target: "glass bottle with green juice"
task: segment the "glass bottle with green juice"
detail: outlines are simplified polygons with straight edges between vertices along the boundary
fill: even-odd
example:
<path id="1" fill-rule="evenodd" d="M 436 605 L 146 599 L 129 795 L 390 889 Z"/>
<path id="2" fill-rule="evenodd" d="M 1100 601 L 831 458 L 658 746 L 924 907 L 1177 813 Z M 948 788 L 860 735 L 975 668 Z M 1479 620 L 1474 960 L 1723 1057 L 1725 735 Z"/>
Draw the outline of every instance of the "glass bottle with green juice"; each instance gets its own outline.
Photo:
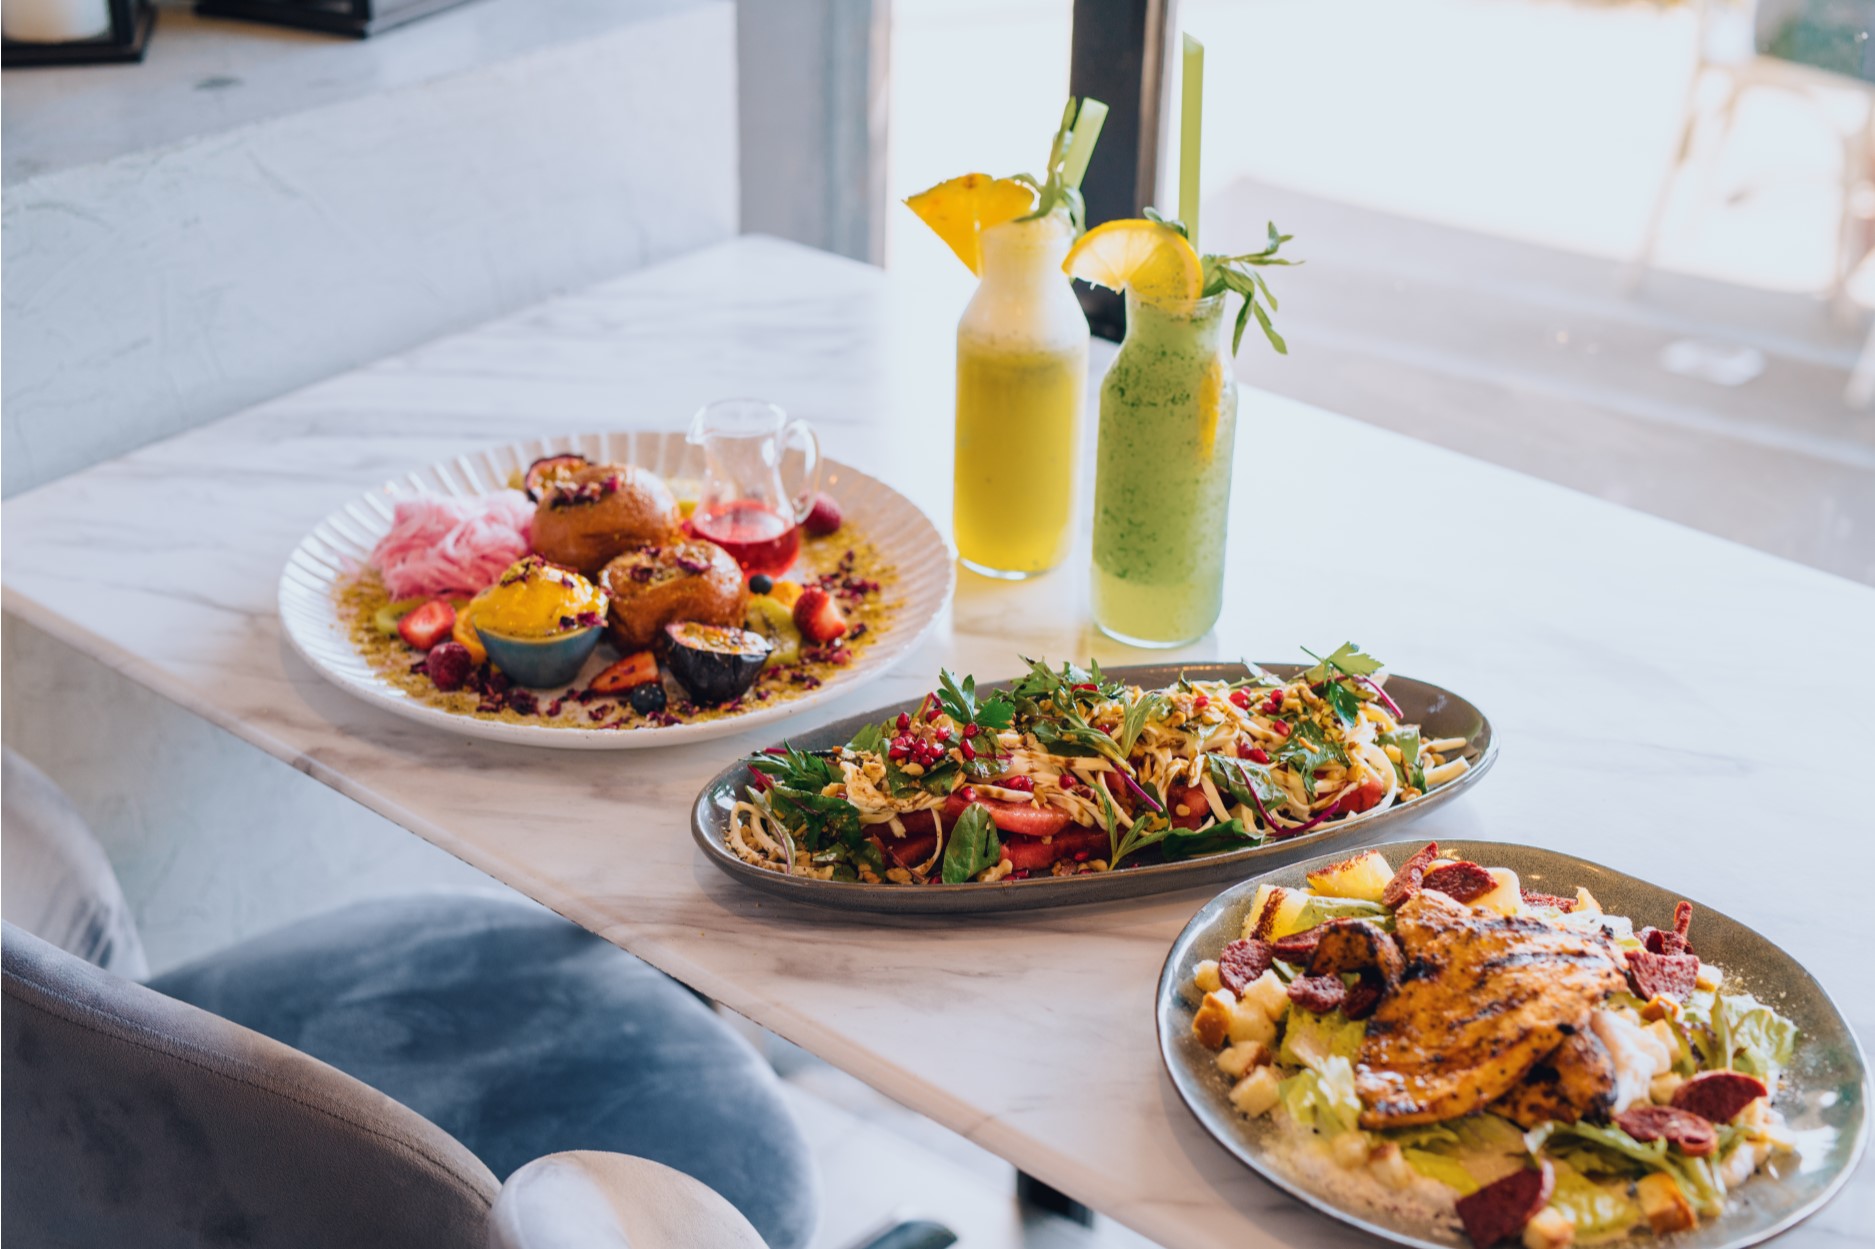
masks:
<path id="1" fill-rule="evenodd" d="M 1149 212 L 1148 218 L 1108 223 L 1085 236 L 1066 262 L 1070 274 L 1126 291 L 1127 333 L 1101 385 L 1091 587 L 1094 622 L 1111 637 L 1137 647 L 1172 647 L 1192 642 L 1210 630 L 1221 611 L 1237 409 L 1232 357 L 1250 320 L 1255 320 L 1278 352 L 1287 353 L 1263 306 L 1276 307 L 1258 268 L 1294 263 L 1277 255 L 1287 237 L 1272 226 L 1265 250 L 1238 256 L 1195 254 L 1178 223 L 1163 221 Z M 1227 303 L 1233 293 L 1241 298 L 1230 347 L 1226 349 Z"/>

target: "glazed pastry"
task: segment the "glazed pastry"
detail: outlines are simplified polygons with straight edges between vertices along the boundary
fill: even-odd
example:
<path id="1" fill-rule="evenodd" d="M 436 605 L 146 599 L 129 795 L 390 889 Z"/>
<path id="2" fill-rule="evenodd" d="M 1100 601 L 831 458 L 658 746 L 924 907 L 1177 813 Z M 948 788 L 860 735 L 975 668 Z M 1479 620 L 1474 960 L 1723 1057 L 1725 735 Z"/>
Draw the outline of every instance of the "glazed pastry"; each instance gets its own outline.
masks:
<path id="1" fill-rule="evenodd" d="M 610 597 L 608 629 L 615 643 L 627 653 L 650 646 L 668 623 L 683 621 L 722 626 L 741 626 L 747 606 L 748 592 L 740 567 L 724 549 L 706 540 L 681 537 L 673 541 L 645 545 L 619 555 L 606 565 L 598 578 Z"/>
<path id="2" fill-rule="evenodd" d="M 676 500 L 661 478 L 647 470 L 629 465 L 589 465 L 545 484 L 533 519 L 532 550 L 550 561 L 593 576 L 622 551 L 664 539 L 677 531 L 681 520 Z"/>

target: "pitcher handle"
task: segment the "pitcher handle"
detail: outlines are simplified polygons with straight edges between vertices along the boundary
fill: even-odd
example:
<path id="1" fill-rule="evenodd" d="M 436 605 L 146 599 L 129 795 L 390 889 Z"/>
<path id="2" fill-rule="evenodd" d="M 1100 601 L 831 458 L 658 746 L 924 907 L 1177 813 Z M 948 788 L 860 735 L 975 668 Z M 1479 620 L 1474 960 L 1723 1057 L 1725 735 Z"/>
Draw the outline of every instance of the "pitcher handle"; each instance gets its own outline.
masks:
<path id="1" fill-rule="evenodd" d="M 804 420 L 798 418 L 788 422 L 782 430 L 778 442 L 783 453 L 791 446 L 799 445 L 804 455 L 802 490 L 792 496 L 796 524 L 803 522 L 811 510 L 819 487 L 821 472 L 820 450 L 817 436 L 811 426 Z"/>

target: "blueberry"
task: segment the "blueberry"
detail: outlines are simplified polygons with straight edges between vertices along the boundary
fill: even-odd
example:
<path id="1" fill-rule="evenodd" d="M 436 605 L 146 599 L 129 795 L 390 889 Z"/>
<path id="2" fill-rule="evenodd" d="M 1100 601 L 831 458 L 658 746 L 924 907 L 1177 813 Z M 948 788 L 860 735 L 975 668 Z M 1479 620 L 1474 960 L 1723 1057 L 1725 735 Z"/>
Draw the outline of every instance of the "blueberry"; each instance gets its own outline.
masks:
<path id="1" fill-rule="evenodd" d="M 631 688 L 627 693 L 627 700 L 633 709 L 643 715 L 664 710 L 667 702 L 665 692 L 660 682 L 648 682 Z"/>
<path id="2" fill-rule="evenodd" d="M 756 574 L 749 579 L 749 589 L 755 594 L 768 594 L 774 588 L 774 582 L 772 578 L 764 574 Z"/>

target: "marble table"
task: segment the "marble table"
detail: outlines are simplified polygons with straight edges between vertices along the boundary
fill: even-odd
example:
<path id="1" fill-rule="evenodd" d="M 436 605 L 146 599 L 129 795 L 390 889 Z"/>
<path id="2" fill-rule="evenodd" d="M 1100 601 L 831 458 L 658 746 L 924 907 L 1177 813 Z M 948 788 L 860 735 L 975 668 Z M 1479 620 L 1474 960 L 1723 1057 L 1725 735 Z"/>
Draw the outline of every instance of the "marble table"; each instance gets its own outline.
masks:
<path id="1" fill-rule="evenodd" d="M 1149 1006 L 1164 951 L 1205 893 L 1005 917 L 898 920 L 794 908 L 747 893 L 700 859 L 685 825 L 689 799 L 727 757 L 765 742 L 746 736 L 665 753 L 593 754 L 488 746 L 429 731 L 363 706 L 320 680 L 283 641 L 272 605 L 281 564 L 306 528 L 347 498 L 417 463 L 526 435 L 604 427 L 677 427 L 708 398 L 760 393 L 817 422 L 837 455 L 896 484 L 941 521 L 948 513 L 951 303 L 896 287 L 876 270 L 769 241 L 748 238 L 588 290 L 318 385 L 19 496 L 5 505 L 4 607 L 321 780 L 1165 1246 L 1355 1245 L 1359 1239 L 1250 1176 L 1196 1128 L 1158 1066 Z M 1403 672 L 1459 689 L 1494 717 L 1504 754 L 1485 784 L 1417 827 L 1427 835 L 1533 841 L 1619 866 L 1761 926 L 1836 991 L 1863 1037 L 1875 1036 L 1875 984 L 1865 946 L 1875 844 L 1868 794 L 1875 751 L 1875 591 L 1248 388 L 1282 362 L 1246 348 L 1228 602 L 1218 628 L 1183 656 L 1279 659 L 1353 638 Z M 1019 586 L 962 575 L 954 610 L 925 645 L 877 685 L 801 717 L 803 726 L 923 692 L 940 664 L 994 678 L 1015 672 L 1018 654 L 1139 660 L 1088 625 L 1083 545 L 1065 570 Z M 1831 1209 L 1785 1239 L 1791 1246 L 1875 1242 L 1875 1194 L 1864 1176 Z"/>

